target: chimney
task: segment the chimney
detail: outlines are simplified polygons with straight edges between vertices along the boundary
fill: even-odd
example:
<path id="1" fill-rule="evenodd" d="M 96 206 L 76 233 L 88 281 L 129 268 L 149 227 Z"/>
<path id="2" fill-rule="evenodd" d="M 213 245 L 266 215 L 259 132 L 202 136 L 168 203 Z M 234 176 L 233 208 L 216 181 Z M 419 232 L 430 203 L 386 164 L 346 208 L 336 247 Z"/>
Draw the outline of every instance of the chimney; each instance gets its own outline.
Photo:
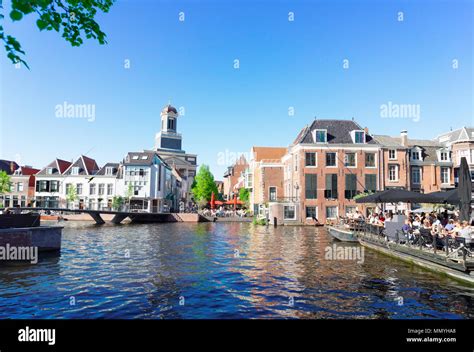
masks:
<path id="1" fill-rule="evenodd" d="M 409 146 L 408 145 L 408 141 L 407 130 L 402 130 L 400 134 L 401 140 L 401 145 L 405 147 Z"/>
<path id="2" fill-rule="evenodd" d="M 10 170 L 11 174 L 13 174 L 15 170 L 15 166 L 13 161 L 11 161 L 10 164 Z"/>
<path id="3" fill-rule="evenodd" d="M 369 130 L 368 127 L 366 127 L 365 126 L 364 131 L 367 136 L 369 134 Z"/>

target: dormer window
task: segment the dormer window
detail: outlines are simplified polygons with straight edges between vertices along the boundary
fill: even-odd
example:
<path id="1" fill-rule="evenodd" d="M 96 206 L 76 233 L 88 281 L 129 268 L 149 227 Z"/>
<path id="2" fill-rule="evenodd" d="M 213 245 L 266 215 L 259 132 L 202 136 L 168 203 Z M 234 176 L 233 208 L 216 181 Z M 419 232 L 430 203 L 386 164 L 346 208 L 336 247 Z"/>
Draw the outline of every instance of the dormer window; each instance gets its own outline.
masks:
<path id="1" fill-rule="evenodd" d="M 105 171 L 105 175 L 111 176 L 112 174 L 113 176 L 113 167 L 106 167 Z"/>
<path id="2" fill-rule="evenodd" d="M 318 129 L 314 131 L 314 139 L 315 143 L 327 143 L 327 130 L 323 129 Z"/>
<path id="3" fill-rule="evenodd" d="M 71 175 L 78 175 L 79 173 L 79 167 L 72 167 L 71 171 Z"/>
<path id="4" fill-rule="evenodd" d="M 449 162 L 449 152 L 445 150 L 441 150 L 439 153 L 439 161 L 444 162 Z"/>
<path id="5" fill-rule="evenodd" d="M 422 161 L 421 149 L 413 149 L 411 152 L 411 160 L 414 161 Z"/>
<path id="6" fill-rule="evenodd" d="M 353 130 L 355 131 L 351 131 L 351 136 L 353 143 L 358 144 L 365 144 L 366 140 L 366 138 L 365 131 L 361 131 Z"/>
<path id="7" fill-rule="evenodd" d="M 148 156 L 146 155 L 144 155 L 140 158 L 143 160 L 147 160 L 148 158 Z"/>
<path id="8" fill-rule="evenodd" d="M 46 174 L 50 175 L 53 174 L 53 168 L 52 167 L 48 167 L 46 170 Z"/>
<path id="9" fill-rule="evenodd" d="M 139 158 L 139 156 L 137 155 L 133 155 L 132 158 L 134 160 L 138 160 Z"/>

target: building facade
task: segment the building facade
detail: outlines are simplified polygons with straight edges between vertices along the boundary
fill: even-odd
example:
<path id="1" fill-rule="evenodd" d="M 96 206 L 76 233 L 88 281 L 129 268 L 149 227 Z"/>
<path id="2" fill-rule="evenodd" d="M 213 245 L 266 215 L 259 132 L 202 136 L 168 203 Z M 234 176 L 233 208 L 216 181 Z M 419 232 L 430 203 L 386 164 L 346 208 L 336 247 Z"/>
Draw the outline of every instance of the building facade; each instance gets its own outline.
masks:
<path id="1" fill-rule="evenodd" d="M 282 159 L 284 166 L 284 186 L 285 200 L 273 206 L 273 212 L 281 216 L 280 222 L 291 223 L 304 223 L 311 219 L 317 219 L 321 222 L 337 220 L 339 216 L 344 216 L 364 207 L 356 204 L 354 198 L 357 194 L 368 191 L 372 192 L 380 189 L 380 181 L 378 176 L 381 170 L 380 157 L 380 145 L 369 135 L 367 130 L 363 128 L 354 121 L 348 120 L 314 120 L 312 124 L 303 128 Z"/>
<path id="2" fill-rule="evenodd" d="M 256 215 L 262 216 L 266 216 L 268 211 L 269 202 L 275 202 L 284 198 L 283 180 L 284 170 L 284 165 L 281 158 L 287 153 L 287 148 L 281 147 L 258 147 L 254 146 L 251 150 L 251 159 L 244 178 L 251 181 L 246 183 L 245 187 L 249 189 L 250 193 L 249 197 L 250 207 Z"/>
<path id="3" fill-rule="evenodd" d="M 243 153 L 232 166 L 228 167 L 223 177 L 223 195 L 225 200 L 229 200 L 234 198 L 234 195 L 238 194 L 238 190 L 242 187 L 252 188 L 251 182 L 252 180 L 251 173 L 247 172 L 249 167 L 249 165 Z"/>

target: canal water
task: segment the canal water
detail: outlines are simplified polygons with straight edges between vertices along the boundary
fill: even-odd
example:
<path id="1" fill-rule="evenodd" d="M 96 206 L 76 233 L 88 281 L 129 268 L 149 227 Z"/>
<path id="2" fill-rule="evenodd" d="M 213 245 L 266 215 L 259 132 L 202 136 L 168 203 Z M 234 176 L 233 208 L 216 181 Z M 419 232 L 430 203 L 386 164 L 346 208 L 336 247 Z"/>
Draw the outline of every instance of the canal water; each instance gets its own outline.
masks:
<path id="1" fill-rule="evenodd" d="M 142 318 L 146 319 L 217 318 L 388 318 L 396 319 L 413 318 L 474 318 L 474 290 L 445 277 L 437 275 L 366 249 L 358 259 L 352 261 L 349 257 L 328 256 L 336 247 L 324 228 L 306 227 L 263 227 L 245 223 L 154 224 L 146 225 L 96 226 L 89 223 L 68 222 L 63 232 L 63 247 L 60 256 L 44 258 L 36 265 L 17 264 L 0 267 L 0 318 Z"/>

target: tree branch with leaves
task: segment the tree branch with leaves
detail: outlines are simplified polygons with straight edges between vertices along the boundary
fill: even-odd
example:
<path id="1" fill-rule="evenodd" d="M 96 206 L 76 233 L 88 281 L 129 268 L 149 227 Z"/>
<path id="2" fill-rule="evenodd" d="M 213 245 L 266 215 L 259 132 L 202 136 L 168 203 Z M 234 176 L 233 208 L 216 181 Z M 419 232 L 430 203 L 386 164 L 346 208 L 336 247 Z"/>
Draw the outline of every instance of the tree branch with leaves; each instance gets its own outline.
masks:
<path id="1" fill-rule="evenodd" d="M 100 11 L 106 13 L 109 11 L 115 0 L 89 0 L 85 1 L 71 0 L 12 0 L 9 17 L 14 23 L 22 20 L 24 16 L 31 14 L 37 16 L 36 24 L 39 30 L 55 31 L 62 34 L 60 35 L 73 46 L 79 46 L 83 44 L 83 38 L 96 40 L 101 44 L 106 44 L 106 35 L 95 20 L 96 15 Z M 20 63 L 24 64 L 28 69 L 29 67 L 24 58 L 25 52 L 16 38 L 4 32 L 4 20 L 5 20 L 3 4 L 0 0 L 0 38 L 4 43 L 8 58 L 15 64 Z"/>

